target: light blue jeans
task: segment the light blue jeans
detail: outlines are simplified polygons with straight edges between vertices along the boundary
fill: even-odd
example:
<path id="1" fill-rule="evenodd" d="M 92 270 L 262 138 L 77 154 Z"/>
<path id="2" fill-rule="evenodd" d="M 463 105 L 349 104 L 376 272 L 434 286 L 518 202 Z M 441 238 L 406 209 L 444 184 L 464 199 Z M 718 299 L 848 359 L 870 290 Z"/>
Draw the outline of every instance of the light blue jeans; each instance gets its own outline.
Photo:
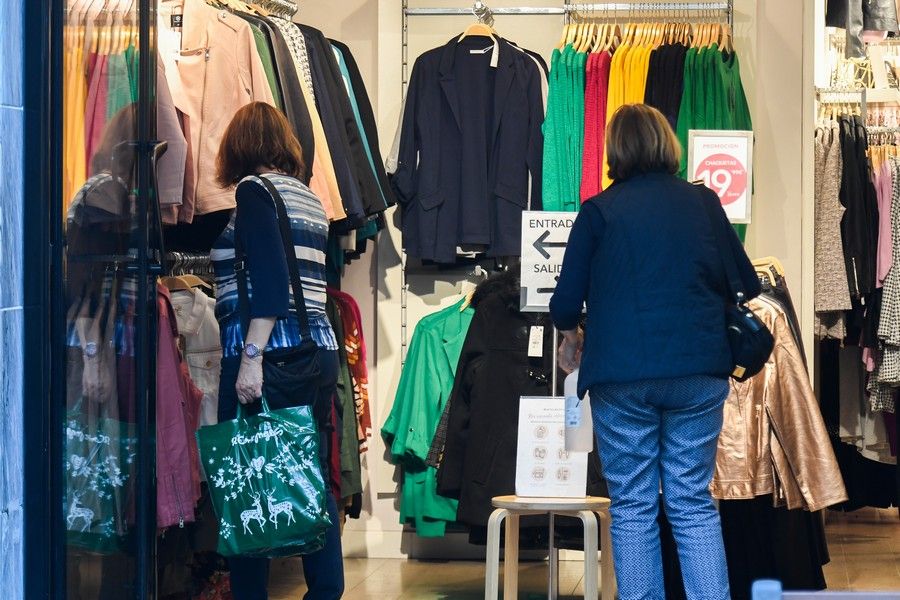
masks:
<path id="1" fill-rule="evenodd" d="M 660 534 L 657 519 L 661 486 L 667 517 L 673 529 L 688 600 L 729 600 L 730 594 L 720 519 L 708 488 L 713 476 L 718 438 L 723 422 L 723 407 L 729 391 L 728 380 L 703 376 L 676 379 L 600 385 L 590 389 L 593 419 L 601 459 L 611 498 L 613 554 L 620 600 L 665 600 Z"/>

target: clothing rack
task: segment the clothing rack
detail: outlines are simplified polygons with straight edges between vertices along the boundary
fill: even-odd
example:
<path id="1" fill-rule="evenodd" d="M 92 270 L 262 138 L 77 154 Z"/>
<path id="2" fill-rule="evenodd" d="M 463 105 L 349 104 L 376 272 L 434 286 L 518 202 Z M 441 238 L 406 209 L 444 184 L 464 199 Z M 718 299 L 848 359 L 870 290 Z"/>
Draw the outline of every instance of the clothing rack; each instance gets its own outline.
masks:
<path id="1" fill-rule="evenodd" d="M 200 276 L 204 275 L 209 276 L 213 274 L 211 259 L 209 253 L 168 252 L 165 257 L 166 273 L 169 275 L 181 275 L 192 274 Z"/>
<path id="2" fill-rule="evenodd" d="M 860 115 L 865 123 L 867 113 L 867 102 L 868 90 L 865 88 L 851 89 L 853 88 L 816 88 L 817 99 L 820 104 L 859 104 L 860 108 Z"/>
<path id="3" fill-rule="evenodd" d="M 729 26 L 733 26 L 734 0 L 679 2 L 630 2 L 574 3 L 564 0 L 562 6 L 532 6 L 488 8 L 483 1 L 474 2 L 471 7 L 409 7 L 409 0 L 402 0 L 402 68 L 401 97 L 405 98 L 408 81 L 409 59 L 409 17 L 471 16 L 484 23 L 492 23 L 494 15 L 525 16 L 563 16 L 568 23 L 575 14 L 592 13 L 591 18 L 621 19 L 625 16 L 617 13 L 629 13 L 628 16 L 640 18 L 644 15 L 667 16 L 661 13 L 671 13 L 671 18 L 680 18 L 692 13 L 701 18 L 714 13 L 723 13 Z M 405 363 L 408 346 L 408 309 L 407 254 L 401 251 L 401 364 Z M 465 278 L 470 275 L 461 273 Z"/>

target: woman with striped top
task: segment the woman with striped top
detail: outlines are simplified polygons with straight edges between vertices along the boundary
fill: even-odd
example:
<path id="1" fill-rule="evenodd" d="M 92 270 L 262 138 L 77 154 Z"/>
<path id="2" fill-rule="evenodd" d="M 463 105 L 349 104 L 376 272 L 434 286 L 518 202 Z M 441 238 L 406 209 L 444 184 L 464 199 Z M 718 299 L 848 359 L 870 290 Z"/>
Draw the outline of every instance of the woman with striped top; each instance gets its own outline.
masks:
<path id="1" fill-rule="evenodd" d="M 337 342 L 325 312 L 326 295 L 325 256 L 329 225 L 322 203 L 298 177 L 305 171 L 301 149 L 285 116 L 271 105 L 256 102 L 239 109 L 224 135 L 217 158 L 218 180 L 222 186 L 236 186 L 236 211 L 212 249 L 212 258 L 217 284 L 216 315 L 220 325 L 223 353 L 218 412 L 219 421 L 236 418 L 238 401 L 250 415 L 260 412 L 263 381 L 262 355 L 265 351 L 299 346 L 303 341 L 298 322 L 274 200 L 264 185 L 263 178 L 275 186 L 287 209 L 311 337 L 319 347 L 320 380 L 313 406 L 322 441 L 322 468 L 327 482 L 332 405 L 338 374 Z M 323 549 L 303 557 L 303 568 L 308 590 L 304 600 L 335 600 L 341 597 L 344 585 L 341 544 L 335 498 L 328 492 L 328 509 L 332 522 Z M 266 558 L 236 557 L 229 559 L 234 600 L 264 600 L 267 596 L 269 562 Z M 250 319 L 246 336 L 242 330 L 235 262 L 235 241 L 240 241 L 246 257 Z"/>

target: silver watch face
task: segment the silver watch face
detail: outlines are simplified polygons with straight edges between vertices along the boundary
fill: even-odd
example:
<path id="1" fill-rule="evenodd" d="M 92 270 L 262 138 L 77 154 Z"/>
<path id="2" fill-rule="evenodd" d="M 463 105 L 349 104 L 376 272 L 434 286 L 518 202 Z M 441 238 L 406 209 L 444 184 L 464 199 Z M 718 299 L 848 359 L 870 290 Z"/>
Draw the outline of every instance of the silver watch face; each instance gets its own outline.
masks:
<path id="1" fill-rule="evenodd" d="M 256 358 L 260 355 L 260 351 L 259 347 L 254 344 L 250 343 L 245 346 L 244 353 L 249 358 Z"/>
<path id="2" fill-rule="evenodd" d="M 97 343 L 93 342 L 88 342 L 84 348 L 84 352 L 85 356 L 91 358 L 95 357 L 98 353 L 99 349 Z"/>

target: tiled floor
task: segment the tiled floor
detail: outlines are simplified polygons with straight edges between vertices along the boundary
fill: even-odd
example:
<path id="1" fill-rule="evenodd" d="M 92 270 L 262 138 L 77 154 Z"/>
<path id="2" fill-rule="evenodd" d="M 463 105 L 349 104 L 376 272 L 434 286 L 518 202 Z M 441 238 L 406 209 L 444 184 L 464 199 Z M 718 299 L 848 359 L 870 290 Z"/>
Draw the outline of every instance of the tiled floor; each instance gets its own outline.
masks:
<path id="1" fill-rule="evenodd" d="M 829 513 L 827 527 L 832 562 L 824 568 L 831 590 L 897 590 L 900 599 L 900 522 L 896 509 L 886 510 L 870 509 L 847 514 Z M 349 559 L 345 562 L 346 600 L 473 600 L 483 598 L 484 568 L 483 563 L 458 561 L 429 561 L 374 559 Z M 273 565 L 270 598 L 274 600 L 299 600 L 305 588 L 297 559 L 280 560 Z M 523 563 L 520 570 L 519 599 L 538 600 L 546 597 L 547 568 L 545 563 Z M 560 600 L 582 597 L 582 563 L 564 560 L 560 566 Z"/>

